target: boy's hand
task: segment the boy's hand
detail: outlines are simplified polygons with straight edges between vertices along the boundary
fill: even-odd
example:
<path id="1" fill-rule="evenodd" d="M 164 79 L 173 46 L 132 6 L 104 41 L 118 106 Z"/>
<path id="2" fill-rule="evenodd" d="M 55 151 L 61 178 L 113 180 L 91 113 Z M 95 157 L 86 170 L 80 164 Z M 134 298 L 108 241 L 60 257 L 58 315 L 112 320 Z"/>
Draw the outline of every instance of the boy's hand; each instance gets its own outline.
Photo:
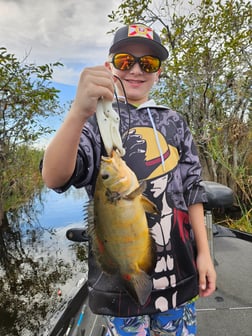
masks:
<path id="1" fill-rule="evenodd" d="M 114 95 L 113 74 L 104 66 L 96 66 L 94 67 L 86 68 L 81 73 L 78 85 L 77 90 L 76 96 L 71 109 L 72 114 L 81 118 L 81 120 L 85 121 L 92 115 L 96 112 L 97 102 L 100 97 L 105 97 L 103 98 L 112 102 Z"/>
<path id="2" fill-rule="evenodd" d="M 199 294 L 201 297 L 205 297 L 209 296 L 215 291 L 216 287 L 216 274 L 211 257 L 209 256 L 201 255 L 199 254 L 197 258 L 197 266 L 199 274 Z"/>

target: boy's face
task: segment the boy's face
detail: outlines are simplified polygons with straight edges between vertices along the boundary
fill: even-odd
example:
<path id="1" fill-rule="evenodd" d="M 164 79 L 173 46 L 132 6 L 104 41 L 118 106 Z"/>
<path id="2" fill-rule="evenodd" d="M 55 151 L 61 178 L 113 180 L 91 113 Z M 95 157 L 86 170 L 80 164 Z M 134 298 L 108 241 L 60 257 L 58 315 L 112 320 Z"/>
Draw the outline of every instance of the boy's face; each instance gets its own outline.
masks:
<path id="1" fill-rule="evenodd" d="M 132 68 L 128 70 L 122 71 L 115 68 L 112 63 L 106 62 L 106 66 L 109 67 L 113 74 L 119 77 L 121 80 L 126 92 L 128 102 L 132 104 L 137 106 L 147 101 L 148 100 L 149 92 L 153 85 L 158 79 L 160 72 L 160 70 L 154 73 L 147 73 L 143 71 L 140 67 L 138 63 L 134 64 Z M 155 56 L 154 51 L 147 46 L 146 46 L 133 43 L 121 48 L 118 52 L 123 53 L 128 53 L 134 56 L 139 57 L 147 55 Z M 118 79 L 115 84 L 117 88 L 117 92 L 118 96 L 124 96 L 123 89 Z"/>

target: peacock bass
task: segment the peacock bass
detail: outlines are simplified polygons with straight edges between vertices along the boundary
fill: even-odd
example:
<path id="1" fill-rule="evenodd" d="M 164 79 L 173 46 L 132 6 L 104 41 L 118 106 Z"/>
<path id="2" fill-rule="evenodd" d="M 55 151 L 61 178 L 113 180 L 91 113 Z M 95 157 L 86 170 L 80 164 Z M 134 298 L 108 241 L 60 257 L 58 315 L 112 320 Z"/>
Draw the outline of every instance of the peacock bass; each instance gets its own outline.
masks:
<path id="1" fill-rule="evenodd" d="M 103 271 L 109 274 L 118 274 L 121 278 L 124 288 L 137 304 L 144 305 L 150 295 L 152 288 L 151 274 L 155 266 L 156 261 L 155 244 L 148 227 L 147 223 L 146 212 L 158 214 L 158 208 L 143 195 L 144 185 L 139 183 L 134 173 L 126 164 L 121 157 L 117 150 L 112 150 L 110 157 L 101 156 L 101 163 L 96 185 L 93 202 L 89 207 L 89 231 L 92 243 L 92 248 L 97 261 Z"/>

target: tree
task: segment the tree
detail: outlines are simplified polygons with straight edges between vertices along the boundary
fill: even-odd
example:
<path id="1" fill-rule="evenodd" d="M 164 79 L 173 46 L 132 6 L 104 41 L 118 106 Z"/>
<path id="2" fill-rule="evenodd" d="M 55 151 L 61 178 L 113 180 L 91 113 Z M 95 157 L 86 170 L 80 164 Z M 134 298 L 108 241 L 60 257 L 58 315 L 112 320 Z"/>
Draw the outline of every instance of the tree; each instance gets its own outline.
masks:
<path id="1" fill-rule="evenodd" d="M 57 296 L 57 286 L 63 286 L 69 278 L 76 276 L 80 271 L 86 271 L 85 264 L 81 261 L 77 263 L 79 256 L 75 256 L 78 250 L 70 247 L 73 255 L 70 261 L 63 260 L 61 247 L 54 241 L 52 250 L 47 246 L 53 232 L 46 238 L 42 235 L 46 232 L 38 223 L 36 215 L 40 210 L 37 203 L 34 207 L 35 200 L 38 201 L 43 184 L 38 167 L 42 156 L 42 151 L 32 147 L 33 142 L 46 133 L 53 131 L 43 126 L 42 121 L 49 116 L 61 113 L 57 90 L 52 87 L 51 80 L 54 67 L 62 65 L 58 63 L 38 66 L 34 64 L 26 64 L 25 60 L 19 61 L 13 54 L 9 54 L 5 48 L 0 48 L 0 200 L 0 286 L 2 290 L 0 294 L 0 313 L 2 317 L 0 321 L 0 335 L 33 335 L 39 333 L 38 329 L 46 323 L 50 312 L 58 310 L 60 302 Z M 78 254 L 85 258 L 85 250 L 82 246 Z M 75 265 L 73 270 L 71 264 Z"/>
<path id="2" fill-rule="evenodd" d="M 163 103 L 180 112 L 186 119 L 195 137 L 199 150 L 205 179 L 212 180 L 229 185 L 235 192 L 239 201 L 251 208 L 252 202 L 251 166 L 249 166 L 249 157 L 251 161 L 251 122 L 251 36 L 250 25 L 252 5 L 250 1 L 242 0 L 228 0 L 222 1 L 202 0 L 198 7 L 191 0 L 187 4 L 187 11 L 181 10 L 184 1 L 162 0 L 158 1 L 142 0 L 128 0 L 122 2 L 117 9 L 109 15 L 110 20 L 126 24 L 132 22 L 144 22 L 161 31 L 161 37 L 169 52 L 169 57 L 163 66 L 163 74 L 158 87 L 153 93 Z"/>
<path id="3" fill-rule="evenodd" d="M 31 148 L 32 142 L 36 140 L 43 134 L 52 131 L 41 123 L 42 119 L 54 114 L 60 113 L 58 98 L 58 91 L 52 86 L 50 81 L 53 73 L 53 68 L 60 65 L 60 63 L 42 65 L 38 66 L 34 64 L 26 64 L 25 60 L 20 61 L 12 54 L 8 53 L 5 48 L 0 48 L 0 119 L 1 121 L 0 132 L 0 227 L 7 224 L 7 211 L 12 211 L 31 198 L 41 184 L 39 177 L 38 166 L 40 152 Z"/>

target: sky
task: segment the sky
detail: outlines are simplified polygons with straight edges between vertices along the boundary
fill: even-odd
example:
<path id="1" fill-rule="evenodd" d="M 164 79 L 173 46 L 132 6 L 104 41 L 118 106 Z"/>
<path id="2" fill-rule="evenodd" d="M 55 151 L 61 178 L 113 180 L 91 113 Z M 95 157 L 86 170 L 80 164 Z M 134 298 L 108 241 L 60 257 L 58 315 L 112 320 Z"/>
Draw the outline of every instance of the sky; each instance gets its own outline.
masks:
<path id="1" fill-rule="evenodd" d="M 14 54 L 20 61 L 27 57 L 26 62 L 39 65 L 57 62 L 61 62 L 64 66 L 55 68 L 53 75 L 53 86 L 60 90 L 60 101 L 62 105 L 74 99 L 80 73 L 84 67 L 103 64 L 107 57 L 107 53 L 113 37 L 112 34 L 106 34 L 115 27 L 115 24 L 109 22 L 108 14 L 111 14 L 112 10 L 116 10 L 121 1 L 119 0 L 0 0 L 0 46 L 7 48 L 8 52 Z M 45 121 L 45 123 L 52 124 L 56 130 L 63 119 L 53 118 Z M 39 147 L 45 147 L 51 135 L 39 140 Z"/>
<path id="2" fill-rule="evenodd" d="M 0 0 L 0 46 L 6 47 L 10 53 L 14 53 L 20 60 L 28 55 L 28 62 L 39 64 L 53 63 L 58 61 L 64 64 L 64 68 L 60 67 L 54 71 L 54 81 L 63 84 L 76 85 L 78 80 L 81 69 L 88 66 L 103 64 L 107 56 L 107 52 L 112 40 L 112 34 L 106 34 L 119 24 L 110 23 L 108 16 L 111 12 L 116 10 L 121 2 L 121 0 Z M 179 11 L 185 11 L 187 0 L 180 0 Z M 153 7 L 160 1 L 152 1 Z M 200 1 L 194 0 L 195 4 Z"/>
<path id="3" fill-rule="evenodd" d="M 53 86 L 60 90 L 60 100 L 62 105 L 74 99 L 76 88 L 81 70 L 86 67 L 103 64 L 107 57 L 107 53 L 113 37 L 109 32 L 119 24 L 110 23 L 108 16 L 111 12 L 116 10 L 121 2 L 121 0 L 0 0 L 0 47 L 6 47 L 9 53 L 13 53 L 20 60 L 26 58 L 26 62 L 39 65 L 57 62 L 61 62 L 64 66 L 55 68 L 53 75 Z M 62 120 L 55 119 L 47 121 L 57 129 Z M 48 140 L 46 137 L 45 143 L 41 144 L 43 148 Z"/>
<path id="4" fill-rule="evenodd" d="M 29 63 L 44 64 L 60 61 L 64 64 L 64 68 L 56 69 L 54 75 L 54 81 L 64 84 L 76 85 L 81 69 L 87 66 L 103 64 L 107 55 L 107 51 L 113 36 L 106 33 L 114 27 L 112 23 L 109 23 L 108 14 L 115 10 L 120 2 L 120 0 L 32 0 L 0 0 L 0 37 L 1 45 L 7 48 L 9 52 L 14 53 L 19 59 L 23 59 L 27 54 Z"/>

